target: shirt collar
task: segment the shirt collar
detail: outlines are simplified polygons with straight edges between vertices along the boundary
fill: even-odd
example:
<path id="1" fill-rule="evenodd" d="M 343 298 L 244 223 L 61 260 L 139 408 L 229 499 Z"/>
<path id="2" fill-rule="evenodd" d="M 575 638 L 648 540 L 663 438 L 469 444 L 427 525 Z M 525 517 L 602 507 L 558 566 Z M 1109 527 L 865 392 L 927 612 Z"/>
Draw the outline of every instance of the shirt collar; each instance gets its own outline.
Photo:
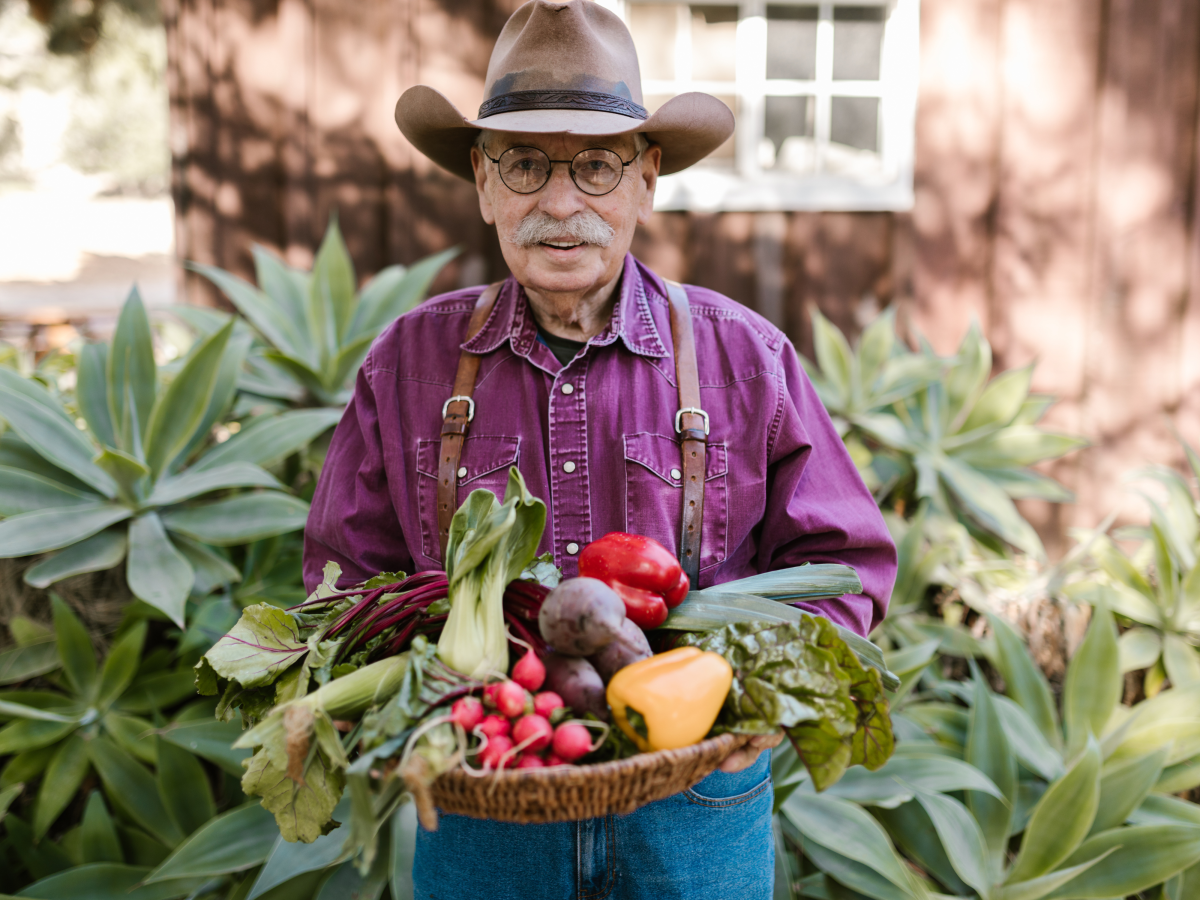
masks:
<path id="1" fill-rule="evenodd" d="M 590 341 L 588 345 L 605 346 L 620 338 L 632 353 L 653 358 L 665 357 L 667 353 L 652 314 L 647 293 L 648 289 L 662 296 L 662 288 L 653 277 L 644 278 L 642 269 L 631 254 L 626 254 L 618 297 L 609 325 Z M 461 349 L 480 355 L 492 352 L 506 341 L 510 341 L 515 354 L 527 357 L 536 342 L 537 326 L 524 291 L 511 274 L 503 285 L 492 312 L 476 336 L 461 345 Z"/>

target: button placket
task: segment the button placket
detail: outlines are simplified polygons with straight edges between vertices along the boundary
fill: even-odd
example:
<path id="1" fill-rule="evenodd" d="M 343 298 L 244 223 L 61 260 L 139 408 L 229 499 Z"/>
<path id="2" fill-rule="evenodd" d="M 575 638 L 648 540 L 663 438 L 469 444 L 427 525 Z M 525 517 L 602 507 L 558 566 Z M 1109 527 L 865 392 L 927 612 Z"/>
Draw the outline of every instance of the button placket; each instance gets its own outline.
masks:
<path id="1" fill-rule="evenodd" d="M 557 374 L 550 396 L 548 423 L 553 537 L 555 557 L 568 576 L 575 574 L 579 549 L 590 541 L 591 532 L 586 431 L 586 381 L 588 369 L 596 348 L 589 348 L 587 353 L 571 362 Z"/>

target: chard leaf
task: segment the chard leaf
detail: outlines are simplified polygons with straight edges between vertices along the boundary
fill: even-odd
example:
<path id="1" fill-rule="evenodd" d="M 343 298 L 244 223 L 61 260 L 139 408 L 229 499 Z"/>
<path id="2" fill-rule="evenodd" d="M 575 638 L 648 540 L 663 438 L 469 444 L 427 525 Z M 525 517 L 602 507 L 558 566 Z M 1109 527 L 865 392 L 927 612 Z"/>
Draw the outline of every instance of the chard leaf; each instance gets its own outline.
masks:
<path id="1" fill-rule="evenodd" d="M 894 737 L 879 671 L 865 668 L 828 620 L 803 614 L 798 622 L 734 623 L 710 634 L 686 636 L 682 642 L 721 654 L 734 668 L 734 680 L 714 730 L 741 733 L 765 733 L 784 728 L 819 792 L 838 780 L 849 765 L 861 764 L 874 771 L 883 765 L 894 750 Z"/>
<path id="2" fill-rule="evenodd" d="M 308 648 L 306 642 L 300 636 L 298 623 L 289 613 L 268 604 L 259 604 L 245 609 L 238 623 L 208 651 L 197 665 L 198 686 L 202 693 L 215 693 L 216 685 L 208 670 L 218 676 L 236 682 L 244 688 L 255 688 L 269 685 L 286 669 L 298 661 Z"/>

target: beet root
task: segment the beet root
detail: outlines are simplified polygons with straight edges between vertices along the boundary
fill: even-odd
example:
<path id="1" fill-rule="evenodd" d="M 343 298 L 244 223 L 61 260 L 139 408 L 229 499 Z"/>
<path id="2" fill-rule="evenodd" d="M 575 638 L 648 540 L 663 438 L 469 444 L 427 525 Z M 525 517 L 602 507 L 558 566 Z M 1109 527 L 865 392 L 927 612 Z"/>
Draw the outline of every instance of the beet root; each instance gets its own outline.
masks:
<path id="1" fill-rule="evenodd" d="M 598 579 L 576 578 L 564 581 L 548 594 L 539 611 L 539 629 L 543 638 L 559 653 L 574 656 L 589 656 L 607 645 L 616 638 L 625 618 L 625 605 L 617 593 Z"/>
<path id="2" fill-rule="evenodd" d="M 652 656 L 653 652 L 642 629 L 631 620 L 627 618 L 624 622 L 616 639 L 588 658 L 606 685 L 618 670 L 630 664 Z"/>
<path id="3" fill-rule="evenodd" d="M 545 687 L 559 695 L 578 717 L 590 712 L 606 722 L 610 718 L 604 683 L 591 663 L 584 658 L 553 653 L 544 658 L 547 672 Z"/>

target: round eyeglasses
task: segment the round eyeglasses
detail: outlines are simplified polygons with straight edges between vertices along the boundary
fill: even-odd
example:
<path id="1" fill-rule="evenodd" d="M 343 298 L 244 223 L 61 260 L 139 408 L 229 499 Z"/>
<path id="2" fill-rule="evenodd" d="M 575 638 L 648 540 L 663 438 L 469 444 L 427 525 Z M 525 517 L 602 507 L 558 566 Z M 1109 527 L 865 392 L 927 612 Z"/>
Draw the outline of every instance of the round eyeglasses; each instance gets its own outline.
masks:
<path id="1" fill-rule="evenodd" d="M 553 164 L 563 163 L 568 165 L 571 178 L 580 190 L 592 196 L 602 196 L 614 190 L 621 181 L 625 168 L 636 160 L 641 151 L 626 163 L 615 151 L 599 148 L 587 149 L 579 152 L 571 160 L 552 160 L 540 149 L 529 147 L 513 147 L 503 152 L 498 159 L 491 157 L 486 150 L 482 151 L 489 160 L 497 165 L 501 181 L 515 193 L 528 194 L 540 190 L 549 180 Z"/>

